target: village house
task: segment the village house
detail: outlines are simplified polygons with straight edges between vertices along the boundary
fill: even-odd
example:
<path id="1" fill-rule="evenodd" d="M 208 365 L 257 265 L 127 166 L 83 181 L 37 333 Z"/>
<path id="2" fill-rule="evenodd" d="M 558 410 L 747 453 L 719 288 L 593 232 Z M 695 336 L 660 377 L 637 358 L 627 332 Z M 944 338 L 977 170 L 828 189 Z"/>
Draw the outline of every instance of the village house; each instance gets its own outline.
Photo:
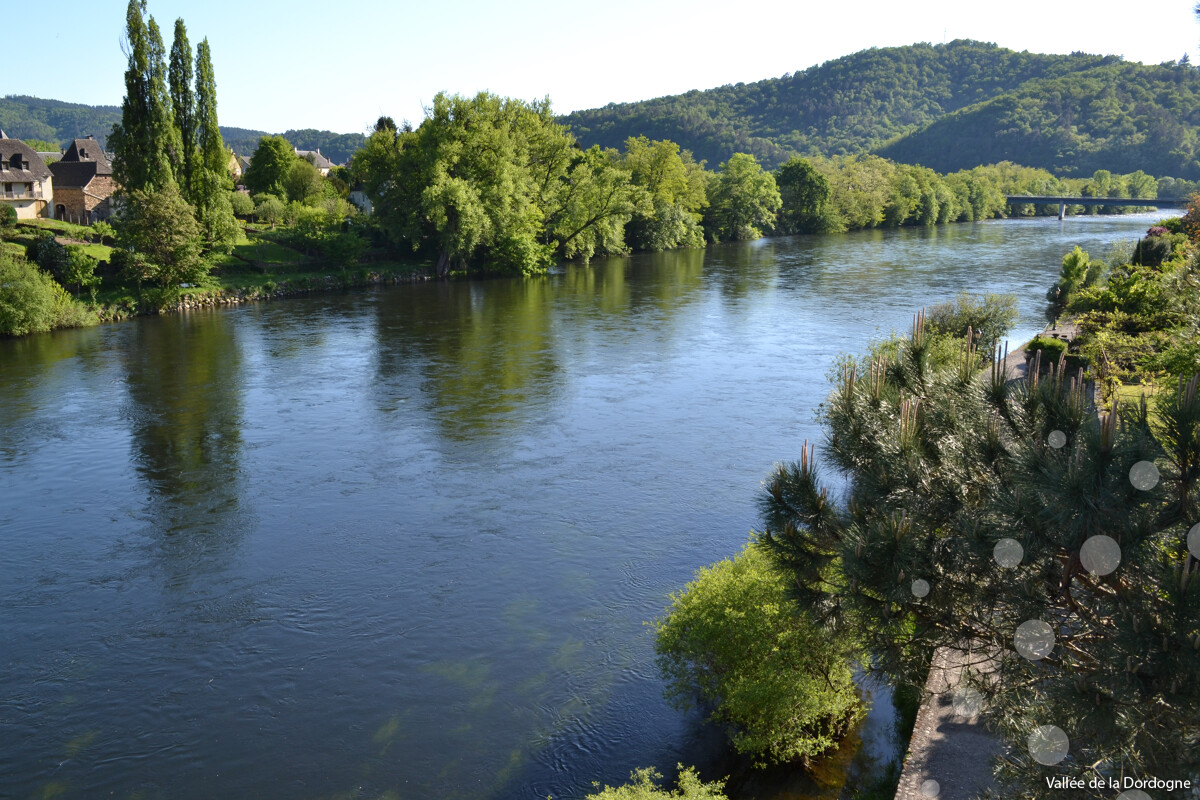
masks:
<path id="1" fill-rule="evenodd" d="M 35 151 L 20 140 L 8 138 L 4 131 L 0 131 L 0 203 L 14 207 L 19 219 L 30 219 L 49 216 L 49 208 L 54 198 L 53 175 Z"/>
<path id="2" fill-rule="evenodd" d="M 307 160 L 315 166 L 323 177 L 326 177 L 334 165 L 330 160 L 321 154 L 319 148 L 316 150 L 301 150 L 294 148 L 295 154 L 301 158 Z"/>
<path id="3" fill-rule="evenodd" d="M 90 136 L 85 139 L 75 139 L 61 159 L 49 165 L 49 170 L 53 173 L 55 190 L 53 214 L 55 218 L 79 224 L 87 224 L 109 218 L 113 211 L 111 197 L 116 188 L 112 175 L 112 169 L 107 156 L 94 138 Z"/>

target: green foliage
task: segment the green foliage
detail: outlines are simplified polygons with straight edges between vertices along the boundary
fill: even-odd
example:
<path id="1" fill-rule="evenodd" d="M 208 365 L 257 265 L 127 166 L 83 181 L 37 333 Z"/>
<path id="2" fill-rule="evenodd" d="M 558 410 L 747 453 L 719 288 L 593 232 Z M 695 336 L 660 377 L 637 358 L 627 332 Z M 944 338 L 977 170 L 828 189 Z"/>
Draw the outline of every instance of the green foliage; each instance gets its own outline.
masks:
<path id="1" fill-rule="evenodd" d="M 527 103 L 482 93 L 472 98 L 437 94 L 426 119 L 416 131 L 396 129 L 393 125 L 380 125 L 354 159 L 353 174 L 362 179 L 380 225 L 394 241 L 437 257 L 439 274 L 459 269 L 530 274 L 544 270 L 555 256 L 587 258 L 598 253 L 624 252 L 624 225 L 643 204 L 643 195 L 620 166 L 616 152 L 594 148 L 580 153 L 567 129 L 554 123 L 548 101 Z"/>
<path id="2" fill-rule="evenodd" d="M 243 175 L 243 182 L 249 192 L 253 195 L 268 193 L 281 198 L 287 196 L 286 182 L 294 164 L 300 160 L 287 140 L 280 136 L 263 136 L 252 157 L 250 166 Z"/>
<path id="3" fill-rule="evenodd" d="M 1194 243 L 1200 242 L 1200 194 L 1194 194 L 1189 197 L 1187 209 L 1179 223 L 1182 230 L 1187 236 L 1190 241 Z"/>
<path id="4" fill-rule="evenodd" d="M 208 206 L 195 210 L 205 246 L 208 251 L 227 254 L 231 252 L 240 235 L 241 227 L 236 219 L 232 205 L 232 193 L 226 190 L 222 190 L 208 199 Z"/>
<path id="5" fill-rule="evenodd" d="M 112 242 L 115 236 L 115 230 L 112 225 L 105 221 L 96 221 L 91 226 L 91 240 L 102 245 L 106 242 Z"/>
<path id="6" fill-rule="evenodd" d="M 643 136 L 627 139 L 622 167 L 629 172 L 632 184 L 646 191 L 650 202 L 642 205 L 633 213 L 626 232 L 626 238 L 631 246 L 639 250 L 659 251 L 681 247 L 701 247 L 705 245 L 700 213 L 707 205 L 708 178 L 702 165 L 696 163 L 689 152 L 680 150 L 676 143 L 669 141 L 652 141 Z"/>
<path id="7" fill-rule="evenodd" d="M 1110 391 L 1115 389 L 1115 381 L 1143 382 L 1162 372 L 1181 378 L 1195 373 L 1195 344 L 1200 339 L 1200 257 L 1194 249 L 1175 248 L 1171 256 L 1156 266 L 1127 264 L 1115 268 L 1103 283 L 1080 290 L 1072 299 L 1067 310 L 1077 316 L 1081 336 L 1076 341 L 1080 354 L 1088 360 L 1094 378 L 1105 383 Z"/>
<path id="8" fill-rule="evenodd" d="M 1166 260 L 1171 257 L 1176 248 L 1187 241 L 1187 237 L 1181 233 L 1170 234 L 1169 229 L 1156 226 L 1149 229 L 1146 236 L 1139 240 L 1130 256 L 1129 263 L 1139 266 L 1145 266 L 1158 267 Z"/>
<path id="9" fill-rule="evenodd" d="M 319 171 L 312 163 L 302 158 L 296 158 L 292 163 L 284 179 L 284 190 L 289 201 L 306 204 L 321 197 L 323 193 L 324 181 Z"/>
<path id="10" fill-rule="evenodd" d="M 259 194 L 253 199 L 255 203 L 254 214 L 259 221 L 269 223 L 273 228 L 285 219 L 285 206 L 279 198 L 271 194 Z"/>
<path id="11" fill-rule="evenodd" d="M 12 205 L 4 204 L 0 206 L 0 230 L 7 232 L 16 225 L 18 219 L 16 210 Z"/>
<path id="12" fill-rule="evenodd" d="M 1047 293 L 1047 299 L 1051 302 L 1052 314 L 1067 308 L 1078 310 L 1086 310 L 1079 307 L 1077 297 L 1081 290 L 1095 285 L 1103 273 L 1105 267 L 1102 263 L 1092 261 L 1088 252 L 1082 250 L 1079 246 L 1075 246 L 1072 251 L 1064 255 L 1058 281 Z"/>
<path id="13" fill-rule="evenodd" d="M 655 622 L 658 665 L 667 682 L 667 697 L 684 709 L 697 697 L 703 705 L 715 707 L 712 718 L 730 727 L 735 748 L 762 761 L 784 762 L 815 756 L 834 746 L 861 711 L 849 664 L 850 647 L 844 637 L 826 635 L 791 596 L 787 579 L 760 547 L 750 544 L 739 556 L 700 570 L 683 592 L 674 595 L 667 616 Z"/>
<path id="14" fill-rule="evenodd" d="M 250 195 L 244 192 L 237 191 L 232 193 L 231 198 L 231 206 L 234 214 L 240 217 L 245 217 L 255 214 L 255 204 Z"/>
<path id="15" fill-rule="evenodd" d="M 35 138 L 23 138 L 23 141 L 32 149 L 40 153 L 61 153 L 61 145 L 53 142 Z"/>
<path id="16" fill-rule="evenodd" d="M 630 776 L 630 783 L 619 787 L 597 787 L 598 791 L 587 795 L 585 800 L 725 800 L 722 781 L 707 783 L 701 781 L 694 768 L 685 768 L 680 763 L 679 768 L 678 788 L 674 791 L 658 787 L 657 781 L 662 780 L 662 775 L 652 768 L 643 768 L 635 770 Z"/>
<path id="17" fill-rule="evenodd" d="M 367 249 L 368 243 L 356 231 L 347 231 L 329 235 L 323 244 L 323 252 L 332 263 L 344 269 L 348 266 L 358 261 Z"/>
<path id="18" fill-rule="evenodd" d="M 1107 62 L 1103 57 L 1079 54 L 1069 56 L 1020 53 L 979 42 L 958 40 L 945 44 L 869 49 L 782 77 L 634 103 L 617 104 L 567 115 L 564 119 L 584 142 L 616 147 L 630 135 L 672 139 L 711 164 L 727 160 L 734 152 L 748 152 L 772 168 L 797 155 L 842 155 L 866 152 L 924 128 L 946 114 L 1016 89 L 1029 80 L 1081 71 Z M 973 148 L 976 143 L 960 140 L 957 148 Z M 1001 160 L 980 158 L 965 166 Z"/>
<path id="19" fill-rule="evenodd" d="M 837 228 L 838 223 L 831 219 L 828 207 L 831 191 L 830 183 L 813 165 L 811 161 L 798 157 L 793 157 L 779 168 L 775 175 L 782 203 L 777 226 L 780 232 L 785 234 L 826 232 Z"/>
<path id="20" fill-rule="evenodd" d="M 126 191 L 155 191 L 174 181 L 173 162 L 182 151 L 182 144 L 175 128 L 170 94 L 168 89 L 164 47 L 159 29 L 153 17 L 144 20 L 144 2 L 129 0 L 126 16 L 126 33 L 128 63 L 125 75 L 125 95 L 120 123 L 114 125 L 108 137 L 107 146 L 111 152 L 114 179 Z"/>
<path id="21" fill-rule="evenodd" d="M 32 146 L 31 139 L 48 146 L 47 151 L 61 150 L 59 143 L 94 134 L 108 150 L 105 135 L 121 118 L 121 109 L 115 106 L 97 106 L 17 95 L 0 97 L 0 125 L 11 137 L 23 139 Z M 335 162 L 346 161 L 363 144 L 365 137 L 360 133 L 339 134 L 333 131 L 287 130 L 281 135 L 301 149 L 320 150 Z M 262 137 L 270 134 L 264 131 L 222 126 L 220 130 L 224 141 L 239 154 L 251 154 Z"/>
<path id="22" fill-rule="evenodd" d="M 24 259 L 0 250 L 0 336 L 16 336 L 47 331 L 62 327 L 73 327 L 95 323 L 95 316 L 78 303 L 46 273 Z"/>
<path id="23" fill-rule="evenodd" d="M 118 220 L 118 244 L 128 253 L 122 257 L 124 277 L 137 285 L 152 284 L 162 289 L 173 290 L 181 283 L 198 283 L 208 273 L 208 266 L 202 257 L 203 233 L 195 219 L 192 207 L 187 204 L 174 183 L 170 183 L 156 192 L 133 191 L 128 193 L 125 205 Z"/>
<path id="24" fill-rule="evenodd" d="M 239 229 L 235 218 L 230 195 L 232 184 L 228 171 L 229 154 L 225 147 L 218 124 L 215 77 L 211 61 L 211 51 L 206 37 L 197 47 L 195 78 L 195 139 L 197 150 L 194 157 L 191 194 L 184 197 L 195 206 L 196 214 L 207 248 L 216 252 L 229 253 L 237 240 Z"/>
<path id="25" fill-rule="evenodd" d="M 879 154 L 904 162 L 920 163 L 945 171 L 1011 160 L 1069 175 L 1088 175 L 1107 169 L 1130 172 L 1138 170 L 1193 179 L 1200 177 L 1195 120 L 1191 111 L 1200 100 L 1200 74 L 1189 67 L 1171 64 L 1153 66 L 1078 55 L 1069 57 L 1075 68 L 1065 74 L 1038 76 L 1003 93 L 941 116 L 924 128 L 877 150 Z M 1139 183 L 1139 192 L 1149 188 L 1149 183 Z"/>
<path id="26" fill-rule="evenodd" d="M 173 112 L 174 126 L 181 145 L 180 152 L 172 154 L 174 172 L 185 198 L 194 203 L 193 186 L 196 152 L 196 99 L 192 86 L 193 75 L 191 49 L 183 19 L 176 19 L 168 72 L 168 83 Z"/>
<path id="27" fill-rule="evenodd" d="M 781 206 L 781 199 L 774 177 L 760 166 L 753 156 L 745 153 L 735 153 L 727 162 L 721 165 L 720 170 L 710 184 L 709 206 L 705 215 L 705 225 L 711 239 L 716 241 L 759 239 L 763 228 L 773 227 L 777 213 Z"/>
<path id="28" fill-rule="evenodd" d="M 1014 294 L 997 294 L 989 293 L 979 296 L 964 292 L 958 294 L 954 301 L 938 304 L 928 310 L 927 323 L 931 332 L 959 339 L 966 338 L 969 329 L 984 349 L 990 347 L 991 342 L 1002 340 L 1018 319 L 1017 298 Z"/>
<path id="29" fill-rule="evenodd" d="M 973 684 L 985 695 L 989 719 L 1009 742 L 1000 795 L 1055 798 L 1044 777 L 1197 775 L 1200 683 L 1194 680 L 1200 597 L 1184 536 L 1200 514 L 1193 486 L 1200 475 L 1200 403 L 1195 382 L 1162 394 L 1154 427 L 1140 408 L 1099 419 L 1082 382 L 1061 374 L 1011 383 L 1000 370 L 978 370 L 979 358 L 964 346 L 957 362 L 938 367 L 929 357 L 930 339 L 919 322 L 895 356 L 842 374 L 822 410 L 830 462 L 849 482 L 844 504 L 831 502 L 810 453 L 775 472 L 762 499 L 766 528 L 761 539 L 792 580 L 800 603 L 833 632 L 851 628 L 864 638 L 879 667 L 900 682 L 919 687 L 926 679 L 928 655 L 940 647 L 980 646 L 995 665 L 995 674 Z M 1069 732 L 1071 757 L 1048 769 L 1028 758 L 1028 737 L 1037 726 L 1052 723 Z M 1032 662 L 1014 649 L 1019 624 L 1044 619 L 1055 631 L 1051 656 Z M 1084 569 L 1083 543 L 1101 533 L 1119 541 L 1121 556 L 1116 571 Z M 1151 488 L 1134 487 L 1129 471 L 1142 460 L 1156 463 L 1161 479 Z M 1007 537 L 1023 547 L 1019 566 L 1003 567 L 993 551 Z M 1054 430 L 1066 435 L 1063 447 L 1046 446 Z M 929 593 L 913 591 L 916 579 L 927 581 Z"/>
<path id="30" fill-rule="evenodd" d="M 347 133 L 343 134 L 313 129 L 291 129 L 284 132 L 282 136 L 301 150 L 319 150 L 335 164 L 349 161 L 354 153 L 364 145 L 366 137 L 359 133 Z"/>
<path id="31" fill-rule="evenodd" d="M 69 255 L 65 246 L 58 242 L 54 234 L 48 231 L 38 233 L 37 237 L 27 248 L 26 257 L 47 273 L 57 277 L 61 274 L 69 260 Z"/>
<path id="32" fill-rule="evenodd" d="M 1042 351 L 1041 362 L 1044 365 L 1056 364 L 1061 356 L 1067 352 L 1068 346 L 1066 341 L 1052 337 L 1037 335 L 1025 347 L 1027 352 L 1032 353 L 1038 351 Z"/>

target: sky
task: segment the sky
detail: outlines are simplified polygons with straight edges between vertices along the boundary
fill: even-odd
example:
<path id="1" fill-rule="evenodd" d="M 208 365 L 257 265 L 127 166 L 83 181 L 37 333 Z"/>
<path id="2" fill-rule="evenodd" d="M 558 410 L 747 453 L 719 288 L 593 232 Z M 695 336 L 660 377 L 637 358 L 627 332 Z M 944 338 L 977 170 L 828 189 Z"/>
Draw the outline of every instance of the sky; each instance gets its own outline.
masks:
<path id="1" fill-rule="evenodd" d="M 366 0 L 345 3 L 261 0 L 148 0 L 147 10 L 158 21 L 169 49 L 176 17 L 183 17 L 192 46 L 207 37 L 212 48 L 221 124 L 273 132 L 304 128 L 366 133 L 381 114 L 418 124 L 438 91 L 471 95 L 483 90 L 528 100 L 549 96 L 558 113 L 789 74 L 866 48 L 973 39 L 1029 52 L 1113 54 L 1152 65 L 1187 55 L 1200 66 L 1200 27 L 1191 0 L 1157 0 L 986 4 L 973 0 L 886 1 L 738 0 L 682 3 L 628 0 L 582 3 L 541 0 L 493 0 L 489 2 Z M 124 92 L 122 43 L 126 3 L 119 0 L 60 0 L 51 16 L 38 15 L 35 55 L 0 75 L 0 95 L 19 94 L 97 105 L 120 105 Z"/>

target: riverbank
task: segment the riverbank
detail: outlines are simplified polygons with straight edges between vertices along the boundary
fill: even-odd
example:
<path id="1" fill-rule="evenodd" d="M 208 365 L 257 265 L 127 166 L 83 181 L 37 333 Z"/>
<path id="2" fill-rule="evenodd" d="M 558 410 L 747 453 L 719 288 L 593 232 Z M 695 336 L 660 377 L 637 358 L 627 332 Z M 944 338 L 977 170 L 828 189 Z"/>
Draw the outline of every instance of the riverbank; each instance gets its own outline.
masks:
<path id="1" fill-rule="evenodd" d="M 433 272 L 419 263 L 406 266 L 381 269 L 365 268 L 337 272 L 319 271 L 289 275 L 237 273 L 226 277 L 216 276 L 217 287 L 185 288 L 175 301 L 159 307 L 151 306 L 139 307 L 135 298 L 126 298 L 98 306 L 96 310 L 101 322 L 114 322 L 136 317 L 207 308 L 236 305 L 359 288 L 420 283 L 436 278 Z"/>

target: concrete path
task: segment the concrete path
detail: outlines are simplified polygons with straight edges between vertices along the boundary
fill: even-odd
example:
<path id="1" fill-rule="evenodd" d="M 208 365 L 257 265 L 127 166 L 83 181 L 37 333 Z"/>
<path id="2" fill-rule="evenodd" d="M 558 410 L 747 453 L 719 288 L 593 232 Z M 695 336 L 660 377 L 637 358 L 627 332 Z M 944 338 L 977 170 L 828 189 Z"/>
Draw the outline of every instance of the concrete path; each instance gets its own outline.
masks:
<path id="1" fill-rule="evenodd" d="M 954 694 L 965 666 L 969 665 L 978 671 L 986 667 L 979 652 L 971 655 L 963 651 L 943 648 L 935 654 L 925 689 L 926 698 L 919 709 L 908 752 L 895 796 L 896 800 L 966 800 L 993 786 L 992 762 L 1003 750 L 1001 743 L 983 727 L 983 716 L 966 696 Z M 934 787 L 929 781 L 937 781 Z"/>

